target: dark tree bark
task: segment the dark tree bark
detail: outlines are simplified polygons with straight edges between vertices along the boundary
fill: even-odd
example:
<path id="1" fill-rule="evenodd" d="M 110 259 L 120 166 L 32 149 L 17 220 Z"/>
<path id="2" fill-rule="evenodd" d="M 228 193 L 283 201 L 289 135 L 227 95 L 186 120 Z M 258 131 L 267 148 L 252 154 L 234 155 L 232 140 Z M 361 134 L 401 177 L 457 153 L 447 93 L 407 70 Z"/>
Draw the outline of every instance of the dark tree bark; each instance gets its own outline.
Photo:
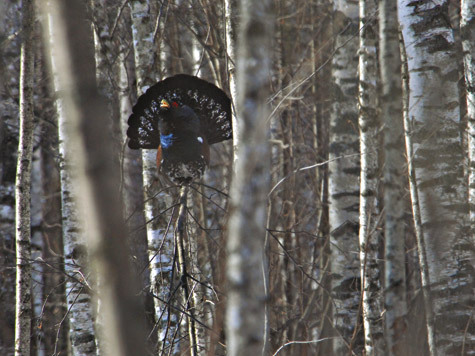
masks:
<path id="1" fill-rule="evenodd" d="M 65 108 L 72 125 L 67 133 L 70 147 L 75 156 L 67 155 L 67 159 L 74 159 L 76 165 L 75 175 L 80 212 L 88 224 L 87 233 L 91 258 L 98 274 L 99 286 L 98 290 L 104 316 L 104 322 L 108 327 L 104 328 L 106 353 L 114 355 L 146 355 L 143 316 L 128 260 L 126 244 L 126 229 L 122 217 L 119 187 L 119 171 L 113 156 L 113 144 L 108 133 L 106 106 L 96 88 L 94 57 L 89 23 L 87 22 L 86 9 L 82 0 L 65 2 L 61 1 L 53 1 L 56 11 L 52 12 L 54 20 L 64 25 L 64 35 L 59 37 L 57 47 L 59 58 L 58 65 L 59 81 L 63 90 L 61 94 Z"/>
<path id="2" fill-rule="evenodd" d="M 2 39 L 0 47 L 0 169 L 0 299 L 0 354 L 10 356 L 14 355 L 15 311 L 15 180 L 15 176 L 17 160 L 18 140 L 18 102 L 20 47 L 20 38 L 14 35 L 21 30 L 21 15 L 20 0 L 0 3 L 0 35 Z"/>

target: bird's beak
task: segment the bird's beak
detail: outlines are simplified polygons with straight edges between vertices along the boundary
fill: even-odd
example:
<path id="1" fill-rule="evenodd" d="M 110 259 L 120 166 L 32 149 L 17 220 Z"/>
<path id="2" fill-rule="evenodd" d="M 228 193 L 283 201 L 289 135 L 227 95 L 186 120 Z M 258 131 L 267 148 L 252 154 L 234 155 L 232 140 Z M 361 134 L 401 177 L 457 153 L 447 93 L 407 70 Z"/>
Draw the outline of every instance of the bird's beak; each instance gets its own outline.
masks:
<path id="1" fill-rule="evenodd" d="M 162 99 L 160 104 L 160 108 L 170 108 L 170 106 L 168 102 L 164 99 Z"/>

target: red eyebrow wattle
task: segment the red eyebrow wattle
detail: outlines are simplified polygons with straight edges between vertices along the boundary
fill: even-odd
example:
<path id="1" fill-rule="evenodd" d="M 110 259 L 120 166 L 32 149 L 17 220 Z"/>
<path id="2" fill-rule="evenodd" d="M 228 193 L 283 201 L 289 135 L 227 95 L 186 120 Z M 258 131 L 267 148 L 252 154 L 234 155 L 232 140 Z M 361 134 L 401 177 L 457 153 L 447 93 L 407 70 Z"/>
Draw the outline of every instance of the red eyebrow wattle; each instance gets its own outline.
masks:
<path id="1" fill-rule="evenodd" d="M 176 108 L 180 105 L 176 102 L 172 102 L 171 106 L 172 104 L 172 107 Z"/>

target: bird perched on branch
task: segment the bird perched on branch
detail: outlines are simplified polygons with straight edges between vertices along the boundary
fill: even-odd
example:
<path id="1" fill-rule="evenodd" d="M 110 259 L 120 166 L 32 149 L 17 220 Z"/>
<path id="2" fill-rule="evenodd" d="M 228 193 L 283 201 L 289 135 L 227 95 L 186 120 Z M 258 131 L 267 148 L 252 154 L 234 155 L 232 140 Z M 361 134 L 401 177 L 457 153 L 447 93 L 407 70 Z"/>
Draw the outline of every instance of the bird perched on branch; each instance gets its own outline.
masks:
<path id="1" fill-rule="evenodd" d="M 133 149 L 157 149 L 157 165 L 159 172 L 165 175 L 173 182 L 180 185 L 187 184 L 194 180 L 200 179 L 209 163 L 210 153 L 209 145 L 232 138 L 231 109 L 231 102 L 227 95 L 220 89 L 214 85 L 197 77 L 183 74 L 179 74 L 159 82 L 148 89 L 138 100 L 128 121 L 127 135 L 129 139 L 129 147 Z"/>

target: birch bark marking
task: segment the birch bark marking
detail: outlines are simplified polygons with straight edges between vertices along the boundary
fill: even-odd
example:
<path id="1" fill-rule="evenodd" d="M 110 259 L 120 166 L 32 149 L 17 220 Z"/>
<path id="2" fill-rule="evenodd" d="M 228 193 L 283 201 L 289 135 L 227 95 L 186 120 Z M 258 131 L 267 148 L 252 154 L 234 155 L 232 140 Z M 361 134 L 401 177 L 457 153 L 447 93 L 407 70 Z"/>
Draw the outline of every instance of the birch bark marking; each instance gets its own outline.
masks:
<path id="1" fill-rule="evenodd" d="M 467 326 L 472 317 L 468 306 L 473 298 L 474 277 L 473 272 L 474 253 L 473 248 L 473 236 L 470 232 L 467 186 L 463 174 L 463 154 L 461 144 L 459 96 L 457 84 L 459 77 L 455 54 L 455 48 L 452 30 L 448 21 L 448 1 L 440 0 L 420 3 L 407 0 L 398 3 L 399 18 L 407 60 L 409 86 L 406 137 L 412 144 L 413 154 L 408 156 L 413 166 L 415 177 L 413 183 L 418 194 L 421 223 L 424 229 L 420 248 L 426 251 L 427 265 L 426 288 L 430 286 L 435 320 L 428 320 L 434 324 L 436 339 L 432 345 L 431 353 L 442 355 L 460 354 L 467 342 L 473 346 L 474 330 Z M 460 330 L 466 330 L 465 335 Z"/>
<path id="2" fill-rule="evenodd" d="M 428 345 L 431 356 L 436 356 L 437 354 L 435 343 L 435 337 L 434 314 L 430 291 L 429 269 L 427 260 L 427 256 L 424 239 L 425 240 L 421 216 L 419 194 L 416 183 L 416 172 L 413 159 L 408 159 L 408 172 L 412 210 L 417 247 L 418 251 L 418 255 L 421 277 L 421 283 L 425 313 L 425 318 L 426 324 Z M 414 147 L 412 139 L 409 133 L 411 129 L 411 121 L 409 117 L 409 77 L 407 65 L 407 59 L 403 43 L 401 43 L 401 49 L 403 88 L 403 104 L 405 139 L 407 157 L 414 157 Z"/>
<path id="3" fill-rule="evenodd" d="M 355 331 L 358 326 L 358 313 L 360 301 L 360 271 L 358 251 L 359 209 L 359 181 L 360 166 L 359 157 L 355 156 L 359 151 L 358 121 L 357 100 L 358 88 L 357 61 L 359 18 L 357 3 L 343 0 L 334 3 L 335 16 L 334 20 L 335 44 L 336 51 L 332 61 L 332 84 L 334 88 L 333 103 L 330 120 L 329 137 L 331 144 L 329 148 L 329 212 L 331 259 L 331 268 L 333 307 L 333 323 L 339 337 L 334 340 L 333 345 L 335 355 L 346 355 L 350 348 L 357 354 L 362 352 L 362 334 Z M 350 157 L 342 157 L 346 155 L 354 155 Z"/>
<path id="4" fill-rule="evenodd" d="M 229 289 L 226 316 L 227 326 L 228 354 L 232 356 L 241 355 L 259 355 L 264 353 L 266 334 L 264 262 L 264 244 L 266 220 L 267 193 L 270 173 L 269 162 L 269 151 L 267 139 L 268 111 L 266 105 L 269 89 L 269 78 L 272 31 L 271 0 L 256 2 L 244 0 L 241 7 L 242 21 L 240 32 L 239 57 L 237 61 L 237 89 L 238 97 L 236 106 L 241 122 L 234 130 L 238 130 L 237 134 L 240 139 L 234 177 L 231 188 L 231 213 L 229 221 L 227 275 Z"/>
<path id="5" fill-rule="evenodd" d="M 20 83 L 19 91 L 20 95 L 20 132 L 17 164 L 16 187 L 15 197 L 16 201 L 16 303 L 15 340 L 15 356 L 30 356 L 30 350 L 32 306 L 31 297 L 31 236 L 30 203 L 31 168 L 34 124 L 33 101 L 34 57 L 34 28 L 35 20 L 33 0 L 22 0 L 22 33 Z"/>
<path id="6" fill-rule="evenodd" d="M 377 31 L 378 23 L 376 15 L 376 4 L 374 0 L 359 0 L 360 27 L 359 66 L 359 120 L 361 163 L 360 182 L 359 241 L 360 269 L 361 273 L 363 322 L 364 326 L 365 348 L 366 355 L 380 355 L 385 353 L 383 333 L 382 314 L 382 301 L 378 254 L 381 237 L 377 228 L 377 215 L 376 198 L 380 176 L 379 157 L 381 143 L 380 136 L 381 123 L 378 111 L 378 93 L 377 84 L 378 78 L 377 55 Z"/>
<path id="7" fill-rule="evenodd" d="M 240 140 L 239 134 L 239 130 L 235 130 L 238 126 L 235 103 L 237 97 L 236 78 L 236 47 L 237 45 L 235 32 L 236 32 L 237 4 L 236 0 L 225 0 L 225 23 L 226 55 L 227 70 L 229 78 L 229 87 L 231 96 L 232 108 L 232 124 L 234 129 L 233 140 L 233 149 L 234 155 L 233 160 L 235 164 L 238 157 L 237 158 L 237 153 Z"/>
<path id="8" fill-rule="evenodd" d="M 405 211 L 404 197 L 406 184 L 406 170 L 405 166 L 402 100 L 401 63 L 399 48 L 397 13 L 397 2 L 390 0 L 382 0 L 379 4 L 379 17 L 380 31 L 379 36 L 381 83 L 381 104 L 384 129 L 384 202 L 385 270 L 384 286 L 385 310 L 385 334 L 386 344 L 389 356 L 402 356 L 407 354 L 404 348 L 404 335 L 406 330 L 405 317 L 407 310 L 406 300 L 405 241 L 404 215 Z"/>

